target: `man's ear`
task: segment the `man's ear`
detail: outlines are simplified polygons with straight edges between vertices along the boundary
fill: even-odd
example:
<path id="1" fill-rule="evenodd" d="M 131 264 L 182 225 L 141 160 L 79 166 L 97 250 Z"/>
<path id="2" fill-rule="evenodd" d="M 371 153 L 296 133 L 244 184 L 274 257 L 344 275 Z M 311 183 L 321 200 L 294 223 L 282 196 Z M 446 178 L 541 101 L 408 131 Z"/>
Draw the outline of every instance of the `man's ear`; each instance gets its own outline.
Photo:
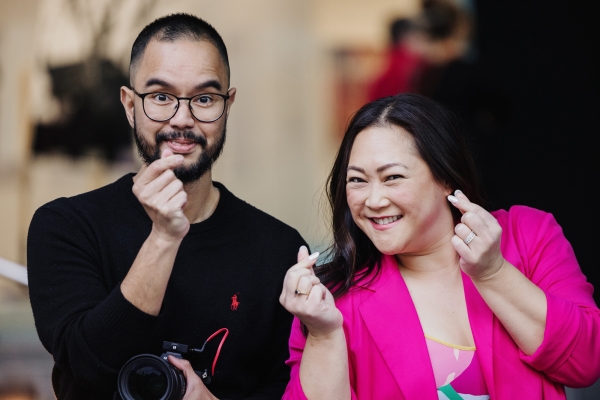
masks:
<path id="1" fill-rule="evenodd" d="M 227 102 L 226 115 L 226 117 L 228 117 L 231 105 L 232 105 L 235 100 L 237 89 L 234 87 L 233 87 L 229 89 L 228 94 L 230 96 Z"/>
<path id="2" fill-rule="evenodd" d="M 131 127 L 134 128 L 134 99 L 135 95 L 132 89 L 125 86 L 120 87 L 120 99 L 123 106 L 125 110 L 126 116 L 128 120 Z"/>

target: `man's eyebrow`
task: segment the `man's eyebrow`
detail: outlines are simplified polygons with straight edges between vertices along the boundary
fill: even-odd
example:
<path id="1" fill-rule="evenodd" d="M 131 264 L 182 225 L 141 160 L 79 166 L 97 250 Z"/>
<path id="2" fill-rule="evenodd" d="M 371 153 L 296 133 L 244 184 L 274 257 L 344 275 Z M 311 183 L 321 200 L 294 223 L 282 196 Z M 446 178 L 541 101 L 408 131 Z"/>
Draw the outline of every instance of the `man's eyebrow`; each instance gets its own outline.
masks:
<path id="1" fill-rule="evenodd" d="M 209 80 L 199 84 L 194 87 L 194 91 L 199 91 L 208 88 L 213 88 L 221 92 L 222 86 L 220 82 L 216 80 Z M 157 78 L 150 78 L 145 85 L 146 88 L 151 86 L 156 85 L 169 89 L 174 89 L 173 85 L 161 79 Z"/>
<path id="2" fill-rule="evenodd" d="M 222 86 L 220 82 L 216 80 L 210 80 L 205 82 L 204 82 L 195 86 L 195 90 L 202 90 L 208 88 L 213 88 L 219 91 L 223 90 L 222 89 Z"/>
<path id="3" fill-rule="evenodd" d="M 165 88 L 173 88 L 173 85 L 167 82 L 157 78 L 151 78 L 146 82 L 145 86 L 146 88 L 154 85 L 158 85 Z"/>

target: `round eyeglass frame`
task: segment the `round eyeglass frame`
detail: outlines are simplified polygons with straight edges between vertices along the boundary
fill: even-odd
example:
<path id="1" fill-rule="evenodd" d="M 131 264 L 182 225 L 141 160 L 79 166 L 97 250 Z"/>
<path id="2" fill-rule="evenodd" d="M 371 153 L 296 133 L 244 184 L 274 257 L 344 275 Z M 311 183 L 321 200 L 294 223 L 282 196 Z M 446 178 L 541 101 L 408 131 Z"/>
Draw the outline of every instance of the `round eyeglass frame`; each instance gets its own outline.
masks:
<path id="1" fill-rule="evenodd" d="M 137 96 L 141 98 L 142 102 L 142 107 L 145 115 L 151 120 L 157 122 L 165 122 L 173 118 L 176 114 L 179 109 L 181 99 L 182 100 L 188 100 L 188 106 L 193 117 L 200 122 L 209 123 L 214 122 L 220 119 L 224 114 L 226 107 L 227 102 L 231 96 L 217 93 L 203 93 L 190 97 L 179 97 L 169 93 L 165 92 L 156 92 L 138 93 L 134 88 L 130 88 Z M 155 119 L 150 117 L 147 113 L 145 109 L 145 97 L 151 94 L 166 94 L 173 97 L 177 99 L 177 105 L 174 112 L 172 116 L 166 119 L 160 120 Z M 202 120 L 197 117 L 194 113 L 191 103 L 192 99 L 206 94 L 215 95 L 224 98 L 223 108 L 221 114 L 217 118 L 210 120 Z"/>

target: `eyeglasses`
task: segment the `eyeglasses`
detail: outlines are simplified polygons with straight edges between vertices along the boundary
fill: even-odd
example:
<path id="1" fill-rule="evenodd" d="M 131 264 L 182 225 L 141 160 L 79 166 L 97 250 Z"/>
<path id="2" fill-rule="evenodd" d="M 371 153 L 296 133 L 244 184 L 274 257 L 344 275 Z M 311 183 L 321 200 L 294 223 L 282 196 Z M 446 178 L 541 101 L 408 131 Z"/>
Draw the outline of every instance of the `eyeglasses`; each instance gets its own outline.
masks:
<path id="1" fill-rule="evenodd" d="M 132 88 L 135 94 L 142 99 L 144 112 L 148 118 L 156 122 L 163 122 L 168 120 L 175 116 L 179 108 L 181 99 L 189 101 L 189 108 L 193 116 L 200 122 L 213 122 L 221 118 L 225 111 L 226 103 L 230 96 L 216 93 L 209 93 L 201 94 L 191 97 L 178 97 L 168 93 L 160 92 L 153 92 L 141 94 Z"/>

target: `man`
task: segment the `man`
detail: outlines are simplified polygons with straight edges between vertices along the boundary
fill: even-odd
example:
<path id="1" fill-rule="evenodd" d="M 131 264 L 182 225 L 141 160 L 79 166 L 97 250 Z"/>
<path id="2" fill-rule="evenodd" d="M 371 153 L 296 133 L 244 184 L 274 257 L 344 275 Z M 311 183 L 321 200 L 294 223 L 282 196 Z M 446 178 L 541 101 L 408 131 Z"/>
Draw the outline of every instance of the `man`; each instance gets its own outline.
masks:
<path id="1" fill-rule="evenodd" d="M 235 197 L 222 184 L 212 181 L 211 168 L 221 152 L 225 139 L 226 122 L 237 91 L 229 86 L 229 68 L 226 47 L 213 27 L 192 15 L 174 14 L 154 21 L 141 32 L 131 49 L 130 86 L 121 88 L 121 99 L 145 164 L 137 174 L 130 174 L 105 187 L 75 197 L 58 199 L 38 209 L 32 221 L 28 239 L 28 261 L 31 302 L 40 339 L 55 361 L 52 380 L 58 399 L 112 399 L 117 389 L 117 373 L 131 357 L 145 353 L 161 354 L 163 341 L 177 342 L 198 349 L 214 334 L 201 353 L 185 355 L 192 363 L 168 357 L 187 376 L 187 399 L 243 398 L 254 399 L 281 398 L 289 376 L 286 360 L 291 316 L 277 303 L 286 270 L 296 262 L 296 253 L 304 242 L 296 231 Z M 203 381 L 193 372 L 192 367 L 203 375 Z"/>

